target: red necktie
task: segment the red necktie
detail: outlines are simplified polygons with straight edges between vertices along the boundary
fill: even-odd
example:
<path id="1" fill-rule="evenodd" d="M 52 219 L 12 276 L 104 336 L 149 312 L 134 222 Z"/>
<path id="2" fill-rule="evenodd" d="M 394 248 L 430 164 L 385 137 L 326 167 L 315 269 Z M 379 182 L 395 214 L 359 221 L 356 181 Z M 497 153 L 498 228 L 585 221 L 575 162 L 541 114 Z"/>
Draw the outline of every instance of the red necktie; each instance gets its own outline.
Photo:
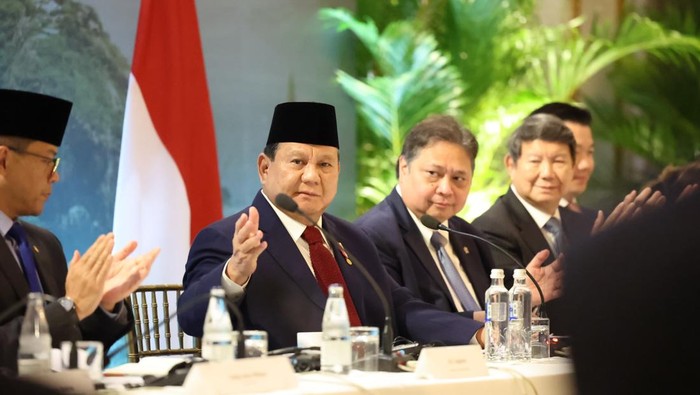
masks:
<path id="1" fill-rule="evenodd" d="M 360 326 L 361 322 L 337 262 L 331 253 L 325 246 L 320 232 L 316 227 L 308 226 L 302 234 L 302 238 L 309 244 L 311 261 L 317 281 L 323 292 L 327 297 L 329 285 L 334 283 L 341 284 L 344 290 L 344 297 L 351 326 Z"/>

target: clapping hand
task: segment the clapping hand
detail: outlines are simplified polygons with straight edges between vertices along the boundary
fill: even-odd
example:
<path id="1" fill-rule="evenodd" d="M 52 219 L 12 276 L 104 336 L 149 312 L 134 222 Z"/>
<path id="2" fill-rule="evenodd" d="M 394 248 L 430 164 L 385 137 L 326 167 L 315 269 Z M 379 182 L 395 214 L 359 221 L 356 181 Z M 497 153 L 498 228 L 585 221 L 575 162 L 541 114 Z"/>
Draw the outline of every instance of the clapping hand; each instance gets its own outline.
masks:
<path id="1" fill-rule="evenodd" d="M 79 320 L 91 315 L 100 304 L 105 283 L 108 277 L 113 259 L 111 255 L 114 244 L 114 237 L 112 233 L 105 235 L 100 235 L 82 256 L 76 249 L 69 265 L 65 283 L 66 295 L 74 301 L 76 312 Z"/>
<path id="2" fill-rule="evenodd" d="M 129 243 L 120 251 L 113 256 L 113 262 L 107 280 L 106 280 L 100 306 L 107 311 L 112 311 L 115 305 L 130 295 L 143 281 L 149 273 L 153 263 L 160 252 L 160 248 L 155 248 L 144 254 L 131 258 L 127 258 L 135 249 L 138 244 L 134 241 Z"/>
<path id="3" fill-rule="evenodd" d="M 634 190 L 627 194 L 606 219 L 602 211 L 599 211 L 590 234 L 595 234 L 601 231 L 609 228 L 624 221 L 635 217 L 643 212 L 649 211 L 661 207 L 665 204 L 666 199 L 660 191 L 656 191 L 652 193 L 652 189 L 647 187 L 638 193 Z"/>
<path id="4" fill-rule="evenodd" d="M 553 262 L 546 266 L 542 266 L 549 255 L 550 251 L 546 249 L 537 253 L 526 267 L 527 270 L 539 284 L 546 302 L 561 296 L 563 285 L 563 278 L 564 274 L 562 265 L 563 255 L 561 255 Z M 527 282 L 532 292 L 532 302 L 533 306 L 543 303 L 540 298 L 540 296 L 529 276 Z"/>

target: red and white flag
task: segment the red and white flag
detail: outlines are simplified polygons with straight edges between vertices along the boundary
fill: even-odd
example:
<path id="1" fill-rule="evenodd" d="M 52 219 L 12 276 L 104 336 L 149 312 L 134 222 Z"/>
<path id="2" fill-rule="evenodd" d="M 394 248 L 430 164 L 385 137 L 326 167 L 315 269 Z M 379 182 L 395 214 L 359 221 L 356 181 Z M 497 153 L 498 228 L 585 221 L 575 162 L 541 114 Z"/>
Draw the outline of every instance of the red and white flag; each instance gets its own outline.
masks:
<path id="1" fill-rule="evenodd" d="M 194 0 L 142 0 L 127 96 L 119 165 L 114 218 L 115 248 L 122 248 L 129 240 L 138 240 L 139 246 L 135 255 L 161 246 L 161 252 L 144 283 L 181 283 L 190 244 L 197 232 L 210 223 L 222 217 L 222 208 L 214 126 L 210 104 L 196 11 Z"/>

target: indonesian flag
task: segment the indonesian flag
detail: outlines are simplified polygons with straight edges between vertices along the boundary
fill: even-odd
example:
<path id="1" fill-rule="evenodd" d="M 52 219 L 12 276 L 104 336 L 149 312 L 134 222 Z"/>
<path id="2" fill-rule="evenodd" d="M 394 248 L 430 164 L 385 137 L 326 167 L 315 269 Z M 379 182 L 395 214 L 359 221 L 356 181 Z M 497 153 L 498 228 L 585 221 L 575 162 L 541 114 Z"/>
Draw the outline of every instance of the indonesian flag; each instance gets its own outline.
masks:
<path id="1" fill-rule="evenodd" d="M 127 96 L 119 165 L 114 218 L 115 249 L 121 248 L 131 239 L 140 243 L 134 256 L 160 246 L 161 252 L 144 284 L 181 283 L 190 244 L 197 232 L 210 223 L 222 217 L 222 208 L 214 126 L 210 105 L 194 0 L 142 0 L 138 25 L 134 55 Z"/>

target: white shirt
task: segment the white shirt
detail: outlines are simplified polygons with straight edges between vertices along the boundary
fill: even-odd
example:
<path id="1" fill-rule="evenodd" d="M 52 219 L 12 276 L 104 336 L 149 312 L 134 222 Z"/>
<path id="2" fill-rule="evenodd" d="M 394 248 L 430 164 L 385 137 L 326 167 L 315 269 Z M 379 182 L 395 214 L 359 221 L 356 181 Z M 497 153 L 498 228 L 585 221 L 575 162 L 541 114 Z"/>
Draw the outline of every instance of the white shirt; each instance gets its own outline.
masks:
<path id="1" fill-rule="evenodd" d="M 511 189 L 519 200 L 523 205 L 537 225 L 545 238 L 552 251 L 555 244 L 555 235 L 544 229 L 544 225 L 553 217 L 561 221 L 560 213 L 558 207 L 553 214 L 547 213 L 535 207 L 520 196 L 514 186 L 511 184 Z"/>
<path id="2" fill-rule="evenodd" d="M 431 238 L 435 230 L 426 227 L 422 223 L 411 210 L 407 208 L 408 212 L 418 228 L 427 247 L 430 252 L 434 262 L 442 277 L 443 281 L 446 285 L 449 291 L 453 302 L 459 312 L 465 311 L 445 274 L 440 263 L 437 255 L 437 251 L 431 242 Z M 455 264 L 458 273 L 474 300 L 477 301 L 481 300 L 482 298 L 477 297 L 472 284 L 463 268 L 461 264 Z M 448 241 L 444 247 L 451 261 L 454 263 L 459 261 L 450 243 Z M 437 231 L 449 241 L 449 232 L 441 230 Z M 401 192 L 398 184 L 396 189 L 401 197 Z M 442 224 L 447 226 L 447 221 Z"/>

